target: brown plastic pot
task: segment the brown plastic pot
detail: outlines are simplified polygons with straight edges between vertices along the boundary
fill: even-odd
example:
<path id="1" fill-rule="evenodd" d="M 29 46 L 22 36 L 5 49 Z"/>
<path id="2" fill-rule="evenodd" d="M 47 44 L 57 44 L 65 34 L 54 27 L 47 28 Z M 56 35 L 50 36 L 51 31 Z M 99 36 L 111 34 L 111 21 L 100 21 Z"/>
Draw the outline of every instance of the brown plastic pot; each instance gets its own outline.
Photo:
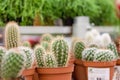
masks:
<path id="1" fill-rule="evenodd" d="M 53 68 L 38 68 L 36 69 L 39 76 L 39 80 L 72 80 L 72 74 L 74 67 L 74 65 L 71 65 L 67 67 Z"/>
<path id="2" fill-rule="evenodd" d="M 32 69 L 25 69 L 22 74 L 25 78 L 25 80 L 34 80 L 33 77 L 35 73 L 35 68 L 30 68 Z"/>
<path id="3" fill-rule="evenodd" d="M 117 59 L 116 65 L 120 65 L 120 59 Z"/>

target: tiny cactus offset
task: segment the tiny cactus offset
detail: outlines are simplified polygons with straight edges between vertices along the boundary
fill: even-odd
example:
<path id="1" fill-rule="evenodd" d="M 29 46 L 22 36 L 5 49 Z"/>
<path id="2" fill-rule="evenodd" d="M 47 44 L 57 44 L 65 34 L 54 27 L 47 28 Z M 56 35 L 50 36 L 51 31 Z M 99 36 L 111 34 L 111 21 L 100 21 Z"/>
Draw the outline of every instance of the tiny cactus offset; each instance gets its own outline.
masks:
<path id="1" fill-rule="evenodd" d="M 62 38 L 64 37 L 57 37 L 52 43 L 51 47 L 52 49 L 53 54 L 54 54 L 56 59 L 58 63 L 58 67 L 63 67 L 68 65 L 69 55 L 70 57 L 69 50 L 67 42 Z"/>
<path id="2" fill-rule="evenodd" d="M 54 37 L 50 34 L 43 34 L 41 37 L 41 42 L 44 41 L 51 42 L 53 38 Z"/>
<path id="3" fill-rule="evenodd" d="M 5 33 L 5 45 L 7 49 L 14 48 L 20 46 L 20 38 L 19 25 L 18 27 L 17 23 L 13 22 L 9 22 L 6 26 Z"/>
<path id="4" fill-rule="evenodd" d="M 32 48 L 31 47 L 31 45 L 29 41 L 24 41 L 22 45 L 26 47 Z"/>

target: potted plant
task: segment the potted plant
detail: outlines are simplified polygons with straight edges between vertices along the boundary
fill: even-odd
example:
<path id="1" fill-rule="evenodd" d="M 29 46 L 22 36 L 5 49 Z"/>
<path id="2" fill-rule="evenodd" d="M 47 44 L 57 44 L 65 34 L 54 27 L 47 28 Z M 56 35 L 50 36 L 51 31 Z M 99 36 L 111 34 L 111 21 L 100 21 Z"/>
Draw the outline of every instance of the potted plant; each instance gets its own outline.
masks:
<path id="1" fill-rule="evenodd" d="M 61 80 L 65 79 L 67 80 L 71 80 L 71 76 L 73 71 L 74 66 L 73 65 L 69 65 L 68 63 L 69 59 L 69 51 L 67 43 L 65 42 L 63 38 L 57 38 L 52 42 L 50 50 L 51 48 L 51 51 L 50 52 L 46 52 L 44 48 L 42 46 L 38 46 L 35 48 L 35 52 L 37 64 L 38 68 L 37 66 L 37 71 L 39 75 L 39 80 L 49 80 L 47 79 L 54 80 Z"/>

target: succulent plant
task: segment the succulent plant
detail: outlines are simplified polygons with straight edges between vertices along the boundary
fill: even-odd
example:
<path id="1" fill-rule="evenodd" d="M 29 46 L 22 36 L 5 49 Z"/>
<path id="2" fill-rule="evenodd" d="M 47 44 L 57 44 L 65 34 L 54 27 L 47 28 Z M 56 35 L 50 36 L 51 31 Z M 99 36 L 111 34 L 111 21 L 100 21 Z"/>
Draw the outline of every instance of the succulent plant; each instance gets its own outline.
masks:
<path id="1" fill-rule="evenodd" d="M 94 59 L 96 61 L 102 62 L 107 61 L 112 61 L 116 59 L 116 57 L 113 52 L 109 50 L 100 49 L 99 48 L 96 52 Z"/>
<path id="2" fill-rule="evenodd" d="M 17 23 L 13 22 L 9 22 L 6 26 L 5 33 L 5 45 L 7 49 L 18 47 L 20 44 L 20 39 L 19 26 L 18 27 Z"/>
<path id="3" fill-rule="evenodd" d="M 6 54 L 6 49 L 4 47 L 0 46 L 0 66 L 1 64 L 3 56 Z"/>
<path id="4" fill-rule="evenodd" d="M 34 62 L 34 54 L 32 49 L 28 47 L 24 47 L 20 46 L 22 47 L 18 47 L 19 50 L 24 52 L 26 56 L 26 61 L 25 64 L 26 62 L 25 68 L 27 69 L 32 67 Z"/>
<path id="5" fill-rule="evenodd" d="M 45 54 L 44 55 L 44 64 L 46 68 L 53 68 L 58 66 L 57 63 L 56 59 L 54 55 L 55 54 L 49 53 Z"/>
<path id="6" fill-rule="evenodd" d="M 46 55 L 46 52 L 44 48 L 42 46 L 38 45 L 37 45 L 34 50 L 35 55 L 38 68 L 39 67 L 44 67 L 45 66 L 44 63 L 44 58 L 43 57 L 45 53 Z"/>
<path id="7" fill-rule="evenodd" d="M 24 41 L 22 45 L 26 47 L 32 48 L 31 47 L 31 45 L 29 41 Z"/>
<path id="8" fill-rule="evenodd" d="M 25 53 L 21 51 L 15 48 L 16 49 L 11 49 L 8 51 L 7 52 L 3 58 L 1 68 L 1 77 L 5 79 L 5 80 L 9 80 L 11 78 L 15 78 L 21 75 L 22 70 L 23 70 L 25 65 L 26 57 L 24 54 Z"/>
<path id="9" fill-rule="evenodd" d="M 52 51 L 55 56 L 56 59 L 58 64 L 58 67 L 63 67 L 68 65 L 68 61 L 70 56 L 68 47 L 67 42 L 62 38 L 64 37 L 58 37 L 52 42 L 51 47 Z"/>
<path id="10" fill-rule="evenodd" d="M 101 35 L 100 34 L 96 29 L 92 29 L 91 32 L 92 33 L 94 37 Z"/>
<path id="11" fill-rule="evenodd" d="M 85 48 L 85 46 L 83 42 L 79 40 L 77 41 L 76 41 L 73 48 L 73 52 L 76 58 L 78 59 L 82 59 L 82 52 Z"/>
<path id="12" fill-rule="evenodd" d="M 46 51 L 50 51 L 50 43 L 46 41 L 42 41 L 41 44 L 41 45 Z"/>
<path id="13" fill-rule="evenodd" d="M 94 59 L 97 48 L 88 48 L 84 49 L 84 51 L 82 53 L 82 59 L 88 61 L 94 61 Z"/>
<path id="14" fill-rule="evenodd" d="M 54 37 L 50 34 L 43 34 L 41 37 L 41 42 L 44 41 L 51 42 L 53 38 Z"/>
<path id="15" fill-rule="evenodd" d="M 111 44 L 110 42 L 107 46 L 107 49 L 111 50 L 111 52 L 112 50 L 115 55 L 117 59 L 118 58 L 118 54 L 116 46 L 113 42 Z"/>

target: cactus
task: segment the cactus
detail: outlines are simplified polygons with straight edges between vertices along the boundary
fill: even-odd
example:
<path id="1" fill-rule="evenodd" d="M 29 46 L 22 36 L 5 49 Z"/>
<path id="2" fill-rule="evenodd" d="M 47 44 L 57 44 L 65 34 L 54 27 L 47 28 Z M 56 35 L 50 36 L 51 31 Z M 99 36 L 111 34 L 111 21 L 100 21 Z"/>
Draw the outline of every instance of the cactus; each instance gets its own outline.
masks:
<path id="1" fill-rule="evenodd" d="M 41 38 L 41 42 L 44 41 L 51 42 L 53 37 L 51 34 L 43 34 Z"/>
<path id="2" fill-rule="evenodd" d="M 46 54 L 45 50 L 42 46 L 38 45 L 37 45 L 34 50 L 35 55 L 37 63 L 37 66 L 40 67 L 44 67 L 45 66 L 44 63 L 43 55 Z"/>
<path id="3" fill-rule="evenodd" d="M 52 42 L 52 46 L 51 44 L 52 51 L 56 58 L 58 65 L 58 67 L 63 67 L 68 65 L 69 55 L 70 57 L 68 46 L 66 41 L 64 41 L 63 37 L 58 37 Z"/>
<path id="4" fill-rule="evenodd" d="M 6 49 L 5 48 L 0 46 L 0 64 L 1 66 L 2 59 L 6 52 Z"/>
<path id="5" fill-rule="evenodd" d="M 107 49 L 111 50 L 111 52 L 112 50 L 115 55 L 117 59 L 118 58 L 118 54 L 116 46 L 113 42 L 111 44 L 110 42 L 107 46 Z"/>
<path id="6" fill-rule="evenodd" d="M 82 52 L 82 56 L 83 60 L 90 61 L 94 61 L 94 58 L 97 48 L 88 48 L 84 49 L 84 51 Z"/>
<path id="7" fill-rule="evenodd" d="M 24 41 L 22 45 L 26 47 L 32 48 L 31 47 L 31 45 L 29 41 Z"/>
<path id="8" fill-rule="evenodd" d="M 100 34 L 96 29 L 92 29 L 90 32 L 92 33 L 94 37 L 101 35 Z"/>
<path id="9" fill-rule="evenodd" d="M 20 44 L 20 39 L 19 26 L 18 27 L 17 23 L 13 22 L 9 22 L 6 26 L 5 33 L 5 45 L 7 49 L 18 47 Z"/>
<path id="10" fill-rule="evenodd" d="M 15 78 L 21 75 L 22 70 L 23 70 L 25 65 L 26 57 L 24 54 L 25 53 L 17 49 L 10 49 L 5 55 L 3 58 L 1 68 L 1 77 L 4 78 L 6 79 L 4 80 L 8 80 L 10 78 Z"/>
<path id="11" fill-rule="evenodd" d="M 108 50 L 98 49 L 96 52 L 94 60 L 97 61 L 103 62 L 106 61 L 112 61 L 116 59 L 114 53 L 112 51 Z"/>
<path id="12" fill-rule="evenodd" d="M 44 55 L 44 64 L 46 68 L 52 68 L 57 67 L 57 62 L 54 55 L 55 54 L 49 53 L 45 54 Z"/>
<path id="13" fill-rule="evenodd" d="M 25 68 L 27 69 L 32 67 L 34 60 L 34 54 L 32 49 L 28 47 L 18 47 L 18 49 L 24 52 L 26 56 L 26 60 L 25 64 L 26 62 Z"/>
<path id="14" fill-rule="evenodd" d="M 74 53 L 76 58 L 78 59 L 82 59 L 82 52 L 85 48 L 85 46 L 83 42 L 78 40 L 78 41 L 75 42 L 73 49 L 73 53 Z"/>
<path id="15" fill-rule="evenodd" d="M 41 45 L 46 51 L 50 51 L 50 43 L 46 41 L 42 41 L 44 42 L 41 42 Z"/>

